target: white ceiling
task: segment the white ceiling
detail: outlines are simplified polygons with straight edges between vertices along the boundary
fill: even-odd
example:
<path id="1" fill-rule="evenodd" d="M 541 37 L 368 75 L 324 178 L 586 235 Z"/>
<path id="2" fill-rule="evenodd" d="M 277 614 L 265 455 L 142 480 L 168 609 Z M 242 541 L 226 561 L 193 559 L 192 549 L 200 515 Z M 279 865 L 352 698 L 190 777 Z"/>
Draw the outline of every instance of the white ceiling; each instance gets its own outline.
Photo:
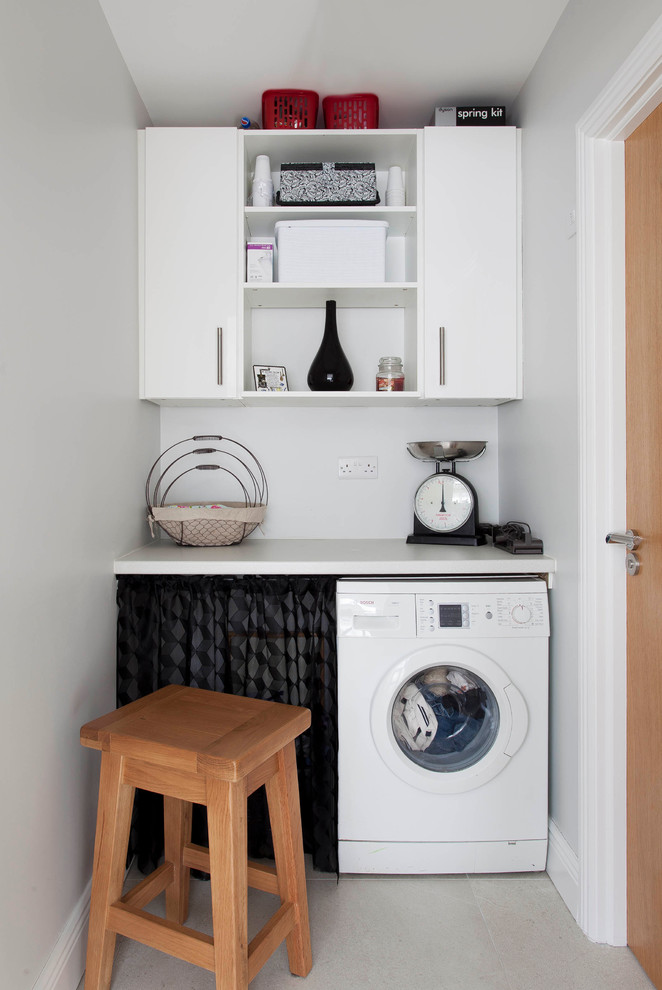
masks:
<path id="1" fill-rule="evenodd" d="M 435 105 L 494 104 L 511 105 L 553 30 L 568 0 L 334 0 L 99 0 L 105 15 L 154 125 L 235 125 L 243 114 L 260 120 L 261 91 L 271 88 L 299 88 L 316 90 L 320 95 L 375 92 L 380 100 L 380 127 L 420 127 L 430 123 Z"/>

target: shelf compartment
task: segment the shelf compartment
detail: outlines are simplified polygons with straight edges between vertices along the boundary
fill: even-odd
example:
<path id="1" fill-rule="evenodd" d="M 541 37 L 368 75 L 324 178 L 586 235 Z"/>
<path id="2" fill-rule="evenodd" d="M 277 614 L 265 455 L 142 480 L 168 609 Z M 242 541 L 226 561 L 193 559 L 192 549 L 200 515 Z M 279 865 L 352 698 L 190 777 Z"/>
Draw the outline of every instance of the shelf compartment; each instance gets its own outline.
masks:
<path id="1" fill-rule="evenodd" d="M 379 285 L 395 285 L 416 283 L 418 279 L 417 249 L 418 237 L 415 211 L 404 208 L 388 208 L 393 210 L 390 214 L 386 208 L 372 214 L 367 214 L 362 210 L 352 215 L 348 215 L 347 210 L 337 210 L 333 208 L 322 217 L 319 210 L 312 211 L 302 208 L 292 208 L 288 213 L 288 221 L 293 219 L 291 215 L 295 209 L 301 209 L 302 213 L 294 215 L 294 219 L 374 220 L 381 219 L 390 224 L 387 232 L 385 248 L 385 282 Z M 272 208 L 272 212 L 259 210 L 254 214 L 249 214 L 247 210 L 244 215 L 244 238 L 246 242 L 251 239 L 264 240 L 275 244 L 275 225 L 278 220 L 283 218 L 283 211 Z M 278 249 L 275 245 L 274 270 L 276 281 L 268 284 L 289 285 L 293 283 L 278 282 Z M 258 217 L 259 221 L 250 226 L 254 217 Z M 395 217 L 396 224 L 391 224 Z"/>
<path id="2" fill-rule="evenodd" d="M 307 386 L 307 373 L 322 340 L 325 323 L 325 299 L 338 298 L 336 290 L 323 296 L 318 307 L 274 308 L 254 309 L 249 311 L 244 342 L 243 386 L 247 393 L 254 389 L 253 366 L 285 366 L 290 390 L 311 396 Z M 337 306 L 339 339 L 354 374 L 354 391 L 381 397 L 375 390 L 375 382 L 380 356 L 397 355 L 404 359 L 405 389 L 411 392 L 418 391 L 418 358 L 416 346 L 417 327 L 416 308 L 365 308 Z"/>
<path id="3" fill-rule="evenodd" d="M 377 187 L 381 204 L 385 204 L 385 198 L 389 167 L 399 165 L 402 170 L 406 193 L 407 211 L 418 203 L 418 183 L 422 131 L 410 130 L 393 131 L 375 130 L 333 130 L 251 131 L 242 132 L 243 158 L 241 165 L 245 180 L 243 187 L 243 202 L 247 204 L 251 193 L 253 172 L 257 155 L 264 154 L 269 156 L 275 193 L 279 190 L 281 165 L 288 162 L 374 162 L 377 179 Z M 396 209 L 383 206 L 350 208 L 362 210 Z M 278 210 L 295 208 L 273 207 Z"/>

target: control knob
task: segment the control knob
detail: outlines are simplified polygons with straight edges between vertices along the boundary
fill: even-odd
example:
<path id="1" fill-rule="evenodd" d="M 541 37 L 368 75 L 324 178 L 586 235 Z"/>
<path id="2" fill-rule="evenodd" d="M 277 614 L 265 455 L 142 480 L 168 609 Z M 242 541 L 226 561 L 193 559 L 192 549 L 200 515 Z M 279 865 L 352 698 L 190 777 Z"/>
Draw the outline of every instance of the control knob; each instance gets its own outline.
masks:
<path id="1" fill-rule="evenodd" d="M 532 617 L 531 609 L 527 606 L 520 603 L 512 607 L 511 616 L 515 624 L 520 625 L 528 624 Z"/>

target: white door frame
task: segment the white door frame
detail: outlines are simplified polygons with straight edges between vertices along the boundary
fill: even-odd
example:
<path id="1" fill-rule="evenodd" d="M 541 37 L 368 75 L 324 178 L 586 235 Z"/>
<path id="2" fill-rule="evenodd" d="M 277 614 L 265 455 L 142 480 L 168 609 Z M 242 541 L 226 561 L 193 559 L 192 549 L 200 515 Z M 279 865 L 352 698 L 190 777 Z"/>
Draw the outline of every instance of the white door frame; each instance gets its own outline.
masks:
<path id="1" fill-rule="evenodd" d="M 625 498 L 625 421 L 624 140 L 662 101 L 662 20 L 661 16 L 577 125 L 578 333 L 580 493 L 579 601 L 580 745 L 579 925 L 592 940 L 618 945 L 626 944 L 626 728 L 625 724 L 626 652 L 625 566 L 622 549 L 604 544 L 607 531 L 627 529 Z"/>

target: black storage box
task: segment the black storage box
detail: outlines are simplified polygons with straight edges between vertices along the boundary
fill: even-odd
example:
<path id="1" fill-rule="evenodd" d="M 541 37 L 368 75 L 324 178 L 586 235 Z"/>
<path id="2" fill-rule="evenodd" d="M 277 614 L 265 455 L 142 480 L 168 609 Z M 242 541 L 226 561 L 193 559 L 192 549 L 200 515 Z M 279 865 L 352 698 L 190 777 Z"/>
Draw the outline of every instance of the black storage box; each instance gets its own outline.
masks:
<path id="1" fill-rule="evenodd" d="M 377 189 L 375 163 L 347 163 L 319 162 L 317 163 L 285 163 L 281 165 L 280 189 L 277 195 L 277 203 L 281 205 L 302 206 L 366 206 L 379 204 Z"/>

